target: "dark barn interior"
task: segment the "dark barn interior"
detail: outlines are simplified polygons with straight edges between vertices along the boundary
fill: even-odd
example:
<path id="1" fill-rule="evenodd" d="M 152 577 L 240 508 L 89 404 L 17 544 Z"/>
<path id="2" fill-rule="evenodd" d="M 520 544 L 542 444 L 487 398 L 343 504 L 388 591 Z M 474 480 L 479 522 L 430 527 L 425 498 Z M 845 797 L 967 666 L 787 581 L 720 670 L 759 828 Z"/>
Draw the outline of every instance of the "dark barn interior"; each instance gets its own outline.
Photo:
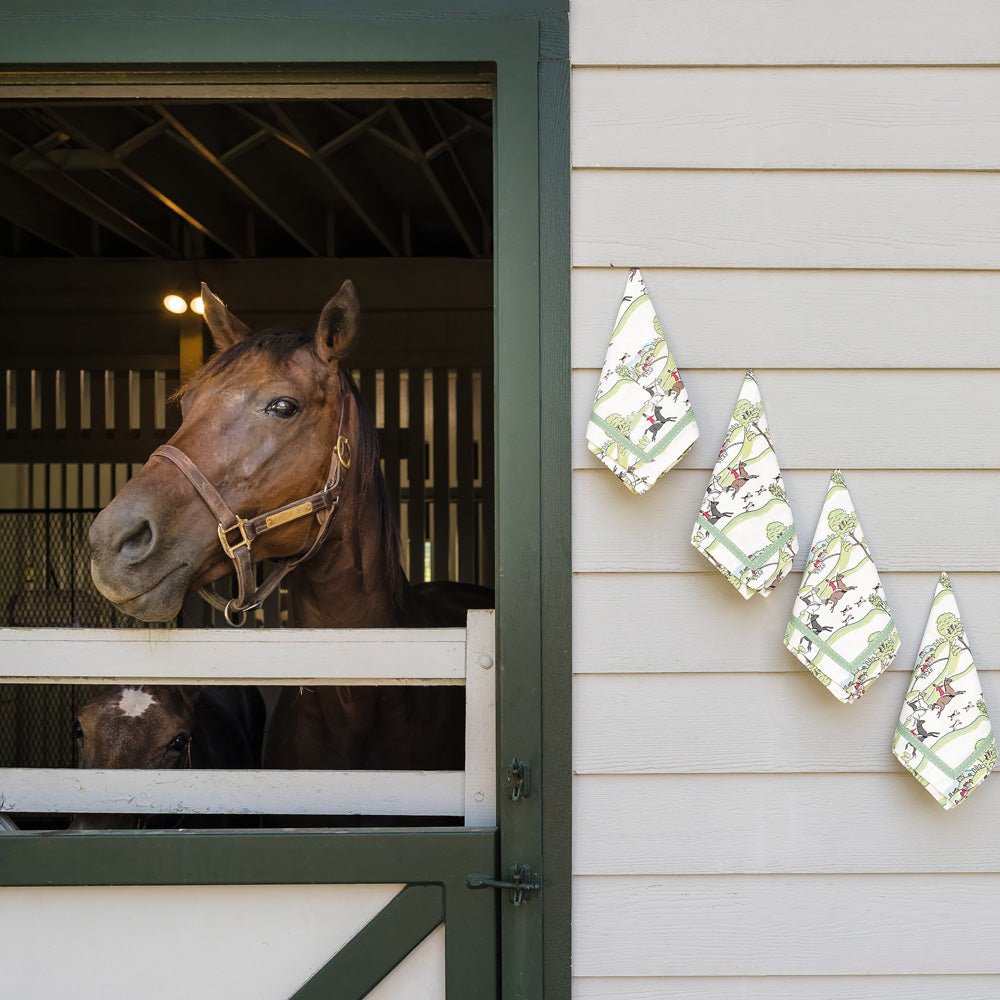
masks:
<path id="1" fill-rule="evenodd" d="M 324 303 L 348 276 L 357 286 L 363 309 L 362 339 L 350 363 L 380 428 L 384 473 L 400 514 L 402 563 L 412 581 L 448 579 L 493 584 L 493 428 L 492 105 L 488 97 L 448 97 L 196 100 L 58 99 L 0 103 L 0 612 L 5 626 L 134 626 L 97 595 L 90 581 L 85 538 L 92 517 L 178 424 L 171 393 L 206 358 L 210 342 L 194 301 L 203 280 L 253 329 L 276 324 L 311 327 Z M 71 766 L 75 749 L 70 726 L 77 693 L 70 688 L 0 685 L 0 766 Z M 279 593 L 256 614 L 254 626 L 293 625 Z M 221 624 L 194 598 L 175 626 Z M 172 294 L 183 312 L 170 312 L 163 301 Z"/>

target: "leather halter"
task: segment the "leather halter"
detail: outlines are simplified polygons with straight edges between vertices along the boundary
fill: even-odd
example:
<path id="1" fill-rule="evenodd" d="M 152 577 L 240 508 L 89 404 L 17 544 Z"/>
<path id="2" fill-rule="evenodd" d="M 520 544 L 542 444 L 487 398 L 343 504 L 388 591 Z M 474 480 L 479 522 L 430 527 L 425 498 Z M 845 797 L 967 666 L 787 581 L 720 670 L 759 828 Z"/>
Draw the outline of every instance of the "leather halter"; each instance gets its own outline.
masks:
<path id="1" fill-rule="evenodd" d="M 246 622 L 247 613 L 259 607 L 289 572 L 313 556 L 326 538 L 339 503 L 342 471 L 351 467 L 351 449 L 349 439 L 342 434 L 348 402 L 353 398 L 342 377 L 341 388 L 343 401 L 337 435 L 325 484 L 320 491 L 251 518 L 243 518 L 233 512 L 216 489 L 184 452 L 170 444 L 158 447 L 151 455 L 171 462 L 188 480 L 218 521 L 217 532 L 223 551 L 232 560 L 237 580 L 237 597 L 227 600 L 211 586 L 198 591 L 200 596 L 223 614 L 229 626 L 240 627 Z M 261 534 L 300 518 L 315 514 L 320 527 L 315 540 L 303 554 L 285 559 L 257 587 L 250 552 L 252 544 Z"/>

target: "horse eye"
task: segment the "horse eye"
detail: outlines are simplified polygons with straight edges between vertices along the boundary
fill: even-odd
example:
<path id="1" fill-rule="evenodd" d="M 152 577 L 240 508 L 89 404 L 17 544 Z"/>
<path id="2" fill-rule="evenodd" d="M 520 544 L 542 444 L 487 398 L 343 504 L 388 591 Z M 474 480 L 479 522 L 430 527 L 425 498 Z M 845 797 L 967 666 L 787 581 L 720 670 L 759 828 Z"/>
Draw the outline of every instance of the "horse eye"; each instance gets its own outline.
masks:
<path id="1" fill-rule="evenodd" d="M 174 737 L 167 746 L 168 750 L 176 752 L 183 752 L 186 748 L 190 740 L 190 736 L 185 732 L 181 732 Z"/>
<path id="2" fill-rule="evenodd" d="M 74 740 L 83 740 L 84 735 L 80 721 L 77 718 L 73 723 L 72 731 Z"/>
<path id="3" fill-rule="evenodd" d="M 280 418 L 285 419 L 292 417 L 299 411 L 299 405 L 292 399 L 286 397 L 282 397 L 274 400 L 265 408 L 266 412 L 270 413 Z"/>

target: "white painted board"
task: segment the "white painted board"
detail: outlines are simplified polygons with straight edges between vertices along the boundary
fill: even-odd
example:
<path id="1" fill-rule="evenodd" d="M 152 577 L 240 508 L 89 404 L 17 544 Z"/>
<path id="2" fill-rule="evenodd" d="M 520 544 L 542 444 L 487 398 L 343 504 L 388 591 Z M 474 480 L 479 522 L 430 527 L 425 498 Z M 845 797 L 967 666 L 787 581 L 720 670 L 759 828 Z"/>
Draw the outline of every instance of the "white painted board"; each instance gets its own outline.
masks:
<path id="1" fill-rule="evenodd" d="M 1000 267 L 1000 231 L 994 222 L 1000 212 L 1000 173 L 802 171 L 576 170 L 572 178 L 571 256 L 574 266 L 602 266 L 846 268 L 964 268 L 993 269 Z"/>
<path id="2" fill-rule="evenodd" d="M 891 672 L 880 677 L 865 697 L 850 706 L 838 702 L 805 668 L 799 674 L 689 674 L 577 675 L 574 684 L 574 772 L 583 773 L 899 773 L 901 766 L 889 750 L 910 678 L 904 673 Z M 1000 674 L 992 670 L 981 675 L 987 705 L 1000 714 Z M 938 809 L 930 795 L 913 780 L 914 789 L 927 798 L 927 809 Z M 998 795 L 998 789 L 988 783 L 976 796 Z"/>
<path id="3" fill-rule="evenodd" d="M 925 271 L 677 269 L 643 267 L 643 277 L 683 374 L 697 368 L 740 368 L 750 364 L 763 369 L 996 368 L 996 318 L 1000 313 L 1000 272 Z M 603 362 L 630 264 L 626 259 L 620 267 L 575 268 L 571 277 L 572 361 L 574 368 L 599 368 Z"/>
<path id="4" fill-rule="evenodd" d="M 1000 67 L 871 68 L 675 68 L 625 67 L 578 69 L 572 75 L 572 162 L 574 167 L 685 168 L 904 169 L 996 169 L 1000 164 Z"/>
<path id="5" fill-rule="evenodd" d="M 1000 59 L 1000 10 L 992 0 L 963 0 L 958 17 L 955 7 L 932 0 L 842 0 L 689 0 L 572 0 L 570 7 L 570 59 L 575 65 L 676 65 L 949 64 L 996 64 Z"/>

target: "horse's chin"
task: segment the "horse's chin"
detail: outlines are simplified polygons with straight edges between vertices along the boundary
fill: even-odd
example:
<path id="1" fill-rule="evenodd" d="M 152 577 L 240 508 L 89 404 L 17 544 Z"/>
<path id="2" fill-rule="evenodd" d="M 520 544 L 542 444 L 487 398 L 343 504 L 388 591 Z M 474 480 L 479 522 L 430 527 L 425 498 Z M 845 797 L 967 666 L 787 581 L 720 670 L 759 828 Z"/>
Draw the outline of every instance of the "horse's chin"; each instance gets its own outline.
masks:
<path id="1" fill-rule="evenodd" d="M 102 576 L 96 561 L 92 560 L 91 573 L 93 581 L 99 592 L 121 612 L 144 622 L 155 623 L 170 621 L 180 612 L 192 575 L 189 564 L 183 563 L 178 565 L 146 590 L 135 590 L 143 584 L 132 584 L 131 593 L 123 588 L 129 583 L 123 585 L 106 579 Z"/>

